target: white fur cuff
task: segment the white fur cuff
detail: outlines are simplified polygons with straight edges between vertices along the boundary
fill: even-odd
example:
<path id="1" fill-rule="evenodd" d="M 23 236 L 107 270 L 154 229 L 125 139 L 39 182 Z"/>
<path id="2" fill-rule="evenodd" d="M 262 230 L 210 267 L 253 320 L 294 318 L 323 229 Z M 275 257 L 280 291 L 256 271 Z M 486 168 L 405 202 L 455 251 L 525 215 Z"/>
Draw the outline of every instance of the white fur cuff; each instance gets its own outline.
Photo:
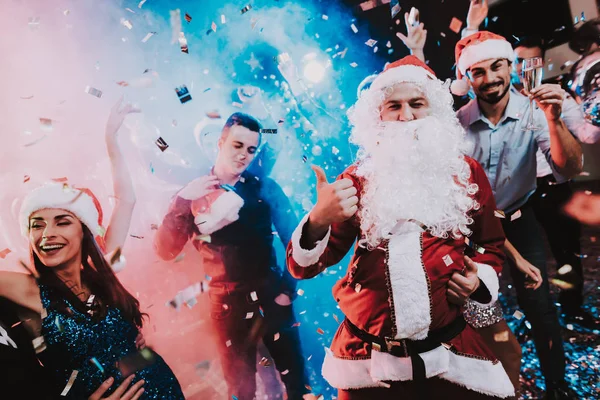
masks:
<path id="1" fill-rule="evenodd" d="M 300 246 L 300 241 L 303 229 L 308 220 L 310 213 L 306 214 L 297 227 L 293 232 L 291 241 L 292 245 L 292 257 L 297 264 L 302 267 L 308 267 L 318 262 L 319 259 L 324 252 L 328 244 L 331 232 L 331 227 L 329 227 L 328 231 L 323 239 L 319 241 L 317 241 L 314 248 L 310 250 L 305 249 Z"/>
<path id="2" fill-rule="evenodd" d="M 236 221 L 239 217 L 239 211 L 244 204 L 244 200 L 233 191 L 228 191 L 219 196 L 211 205 L 207 213 L 199 213 L 195 218 L 195 222 L 202 234 L 211 234 Z"/>
<path id="3" fill-rule="evenodd" d="M 498 297 L 499 287 L 499 281 L 498 276 L 495 270 L 489 265 L 480 263 L 475 263 L 478 267 L 478 276 L 485 285 L 489 291 L 491 295 L 491 301 L 488 303 L 480 303 L 474 300 L 471 300 L 479 305 L 484 307 L 488 307 L 497 301 Z"/>

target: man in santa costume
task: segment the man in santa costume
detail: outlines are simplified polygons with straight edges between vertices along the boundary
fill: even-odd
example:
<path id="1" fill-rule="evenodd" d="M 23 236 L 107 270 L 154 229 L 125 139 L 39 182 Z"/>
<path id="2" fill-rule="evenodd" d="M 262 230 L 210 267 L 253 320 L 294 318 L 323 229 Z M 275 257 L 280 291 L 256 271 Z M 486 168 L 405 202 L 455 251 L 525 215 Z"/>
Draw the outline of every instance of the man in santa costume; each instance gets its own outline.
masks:
<path id="1" fill-rule="evenodd" d="M 497 275 L 504 259 L 502 248 L 505 239 L 501 224 L 494 214 L 496 208 L 492 191 L 484 172 L 477 162 L 463 155 L 464 132 L 455 116 L 449 91 L 425 64 L 411 55 L 388 66 L 363 93 L 349 114 L 353 127 L 351 141 L 360 147 L 357 159 L 334 183 L 329 184 L 322 169 L 314 167 L 317 176 L 318 202 L 297 227 L 287 248 L 288 269 L 298 279 L 312 278 L 340 261 L 354 244 L 354 253 L 347 274 L 333 287 L 333 294 L 346 318 L 337 331 L 323 364 L 323 377 L 339 391 L 339 399 L 427 399 L 448 398 L 467 399 L 506 398 L 514 395 L 514 389 L 504 370 L 475 330 L 464 322 L 460 307 L 447 302 L 447 291 L 465 291 L 449 280 L 458 280 L 472 299 L 484 305 L 496 301 L 499 287 Z"/>

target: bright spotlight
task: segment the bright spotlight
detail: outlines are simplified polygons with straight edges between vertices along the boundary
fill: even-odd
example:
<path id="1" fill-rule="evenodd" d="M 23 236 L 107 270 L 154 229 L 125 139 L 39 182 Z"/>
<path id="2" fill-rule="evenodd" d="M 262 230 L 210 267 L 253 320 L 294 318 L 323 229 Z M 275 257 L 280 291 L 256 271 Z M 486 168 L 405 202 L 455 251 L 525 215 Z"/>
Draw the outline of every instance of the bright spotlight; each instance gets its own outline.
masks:
<path id="1" fill-rule="evenodd" d="M 320 63 L 314 60 L 311 60 L 305 65 L 304 70 L 304 77 L 308 80 L 313 83 L 317 83 L 321 81 L 324 77 L 325 73 L 325 67 Z"/>

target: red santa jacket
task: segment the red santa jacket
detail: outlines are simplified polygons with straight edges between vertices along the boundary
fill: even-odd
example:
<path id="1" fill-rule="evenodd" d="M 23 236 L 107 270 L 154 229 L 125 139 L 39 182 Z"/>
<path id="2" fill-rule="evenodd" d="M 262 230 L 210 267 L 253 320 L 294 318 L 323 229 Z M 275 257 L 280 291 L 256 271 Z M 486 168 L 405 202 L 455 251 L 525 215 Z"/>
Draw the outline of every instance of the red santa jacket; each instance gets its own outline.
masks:
<path id="1" fill-rule="evenodd" d="M 426 338 L 429 331 L 444 327 L 461 314 L 461 308 L 448 302 L 446 292 L 448 282 L 454 272 L 459 272 L 464 268 L 465 239 L 443 239 L 432 236 L 414 223 L 407 221 L 401 225 L 400 230 L 376 249 L 370 251 L 356 244 L 351 262 L 346 275 L 333 287 L 333 294 L 340 308 L 349 320 L 361 329 L 373 335 L 417 340 Z M 502 366 L 474 329 L 468 326 L 448 344 L 420 355 L 426 366 L 427 378 L 437 376 L 476 391 L 501 398 L 514 395 L 514 389 Z M 351 389 L 381 386 L 381 381 L 402 381 L 412 379 L 411 358 L 399 358 L 386 353 L 372 350 L 371 346 L 351 334 L 345 324 L 341 324 L 326 355 L 323 367 L 323 376 L 333 386 L 340 389 Z M 496 208 L 490 184 L 481 166 L 468 156 L 466 160 L 471 168 L 471 182 L 477 184 L 479 189 L 475 196 L 480 208 L 471 214 L 473 219 L 471 241 L 484 248 L 483 254 L 476 252 L 472 258 L 478 265 L 478 274 L 492 295 L 490 305 L 497 299 L 499 283 L 497 275 L 501 270 L 504 257 L 502 249 L 505 238 L 500 221 L 493 215 Z M 360 222 L 357 215 L 342 223 L 333 224 L 324 238 L 310 251 L 299 246 L 303 228 L 308 218 L 307 214 L 295 231 L 287 248 L 287 263 L 291 274 L 298 279 L 312 278 L 341 260 L 360 236 Z M 337 179 L 350 178 L 360 195 L 363 184 L 356 174 L 356 166 L 351 166 Z"/>

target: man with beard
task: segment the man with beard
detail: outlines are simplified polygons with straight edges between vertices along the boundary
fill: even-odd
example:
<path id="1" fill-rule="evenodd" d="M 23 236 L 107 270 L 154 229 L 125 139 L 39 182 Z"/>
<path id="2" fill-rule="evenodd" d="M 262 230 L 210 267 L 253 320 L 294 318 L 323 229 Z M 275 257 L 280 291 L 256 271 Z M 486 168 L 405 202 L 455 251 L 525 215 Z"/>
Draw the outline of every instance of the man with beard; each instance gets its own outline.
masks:
<path id="1" fill-rule="evenodd" d="M 555 308 L 550 296 L 543 241 L 540 228 L 531 207 L 530 198 L 536 189 L 536 150 L 540 148 L 557 179 L 568 179 L 581 171 L 582 165 L 581 147 L 569 132 L 561 117 L 562 105 L 566 94 L 558 85 L 544 84 L 534 89 L 528 94 L 540 108 L 532 110 L 528 98 L 510 90 L 510 74 L 513 52 L 510 43 L 501 36 L 485 31 L 480 31 L 459 41 L 456 46 L 457 74 L 460 80 L 465 76 L 477 97 L 458 111 L 458 118 L 467 131 L 467 140 L 470 144 L 469 154 L 481 163 L 490 182 L 499 210 L 497 214 L 500 218 L 507 238 L 523 257 L 542 271 L 543 284 L 538 290 L 527 290 L 527 278 L 508 260 L 519 303 L 532 326 L 534 340 L 547 386 L 547 399 L 567 398 L 571 395 L 564 378 L 565 370 L 565 359 L 560 328 Z M 525 129 L 531 112 L 538 130 Z"/>
<path id="2" fill-rule="evenodd" d="M 287 250 L 288 269 L 298 279 L 312 278 L 341 260 L 357 240 L 347 275 L 333 287 L 333 294 L 346 318 L 337 331 L 323 364 L 323 377 L 338 390 L 338 399 L 432 399 L 449 398 L 472 399 L 507 398 L 515 393 L 506 373 L 474 329 L 465 323 L 460 307 L 447 302 L 447 286 L 483 304 L 494 302 L 498 292 L 498 273 L 504 260 L 502 248 L 505 239 L 499 220 L 494 217 L 495 205 L 491 189 L 484 172 L 475 161 L 462 155 L 464 132 L 453 112 L 451 95 L 430 69 L 415 56 L 408 56 L 388 66 L 363 93 L 349 114 L 353 127 L 351 141 L 359 146 L 358 160 L 333 183 L 329 184 L 322 169 L 314 167 L 317 176 L 318 202 L 295 230 Z M 467 243 L 478 242 L 479 251 L 472 252 L 472 259 L 465 256 Z M 466 291 L 450 281 L 451 277 L 465 285 Z"/>

